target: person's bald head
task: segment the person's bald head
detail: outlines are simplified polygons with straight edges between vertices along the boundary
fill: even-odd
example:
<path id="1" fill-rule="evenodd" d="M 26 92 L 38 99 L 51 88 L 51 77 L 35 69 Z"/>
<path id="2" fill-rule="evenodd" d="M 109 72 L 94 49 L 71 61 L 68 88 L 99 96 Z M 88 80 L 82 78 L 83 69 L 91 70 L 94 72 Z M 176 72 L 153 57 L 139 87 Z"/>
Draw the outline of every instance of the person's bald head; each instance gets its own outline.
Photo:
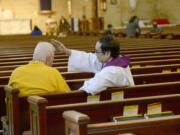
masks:
<path id="1" fill-rule="evenodd" d="M 33 60 L 40 61 L 46 64 L 47 65 L 52 66 L 54 58 L 54 53 L 55 49 L 53 45 L 47 42 L 39 42 L 36 47 L 33 54 Z"/>

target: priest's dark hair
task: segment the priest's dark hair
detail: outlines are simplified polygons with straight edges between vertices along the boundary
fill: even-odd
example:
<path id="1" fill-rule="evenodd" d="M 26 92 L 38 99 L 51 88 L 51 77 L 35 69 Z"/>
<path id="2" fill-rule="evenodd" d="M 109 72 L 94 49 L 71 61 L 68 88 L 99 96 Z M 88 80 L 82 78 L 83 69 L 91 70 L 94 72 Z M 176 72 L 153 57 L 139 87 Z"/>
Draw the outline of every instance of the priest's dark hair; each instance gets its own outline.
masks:
<path id="1" fill-rule="evenodd" d="M 100 38 L 99 41 L 101 44 L 101 48 L 103 53 L 110 51 L 111 53 L 111 57 L 115 58 L 119 56 L 120 52 L 120 45 L 119 41 L 112 36 L 104 36 Z"/>

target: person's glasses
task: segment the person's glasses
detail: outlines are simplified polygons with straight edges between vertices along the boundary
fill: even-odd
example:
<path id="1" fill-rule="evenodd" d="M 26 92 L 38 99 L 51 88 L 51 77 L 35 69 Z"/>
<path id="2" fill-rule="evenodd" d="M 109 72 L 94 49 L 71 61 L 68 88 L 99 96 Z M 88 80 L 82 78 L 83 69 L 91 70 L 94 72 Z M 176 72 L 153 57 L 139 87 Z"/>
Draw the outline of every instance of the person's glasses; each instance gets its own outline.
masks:
<path id="1" fill-rule="evenodd" d="M 97 54 L 102 53 L 102 51 L 99 51 L 95 50 L 96 55 Z"/>

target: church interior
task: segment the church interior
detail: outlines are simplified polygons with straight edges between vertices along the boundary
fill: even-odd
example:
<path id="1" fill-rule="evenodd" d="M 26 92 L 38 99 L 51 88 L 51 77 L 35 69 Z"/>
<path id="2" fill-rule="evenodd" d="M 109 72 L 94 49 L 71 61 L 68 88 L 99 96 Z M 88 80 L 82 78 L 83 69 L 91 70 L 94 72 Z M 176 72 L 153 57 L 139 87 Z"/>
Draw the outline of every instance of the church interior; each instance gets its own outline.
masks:
<path id="1" fill-rule="evenodd" d="M 180 108 L 178 107 L 180 103 L 180 0 L 0 0 L 0 135 L 180 135 Z"/>

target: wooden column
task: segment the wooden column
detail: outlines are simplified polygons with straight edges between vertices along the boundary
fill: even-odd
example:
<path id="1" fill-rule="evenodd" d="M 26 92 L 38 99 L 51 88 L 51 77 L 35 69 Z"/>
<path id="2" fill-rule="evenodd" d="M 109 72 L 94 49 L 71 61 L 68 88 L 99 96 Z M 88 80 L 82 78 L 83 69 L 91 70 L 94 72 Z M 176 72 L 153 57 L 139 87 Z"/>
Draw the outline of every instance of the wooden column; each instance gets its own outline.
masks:
<path id="1" fill-rule="evenodd" d="M 92 18 L 98 18 L 98 0 L 92 0 Z"/>
<path id="2" fill-rule="evenodd" d="M 92 0 L 92 28 L 94 32 L 98 32 L 103 29 L 103 18 L 99 18 L 98 13 L 98 0 Z"/>

